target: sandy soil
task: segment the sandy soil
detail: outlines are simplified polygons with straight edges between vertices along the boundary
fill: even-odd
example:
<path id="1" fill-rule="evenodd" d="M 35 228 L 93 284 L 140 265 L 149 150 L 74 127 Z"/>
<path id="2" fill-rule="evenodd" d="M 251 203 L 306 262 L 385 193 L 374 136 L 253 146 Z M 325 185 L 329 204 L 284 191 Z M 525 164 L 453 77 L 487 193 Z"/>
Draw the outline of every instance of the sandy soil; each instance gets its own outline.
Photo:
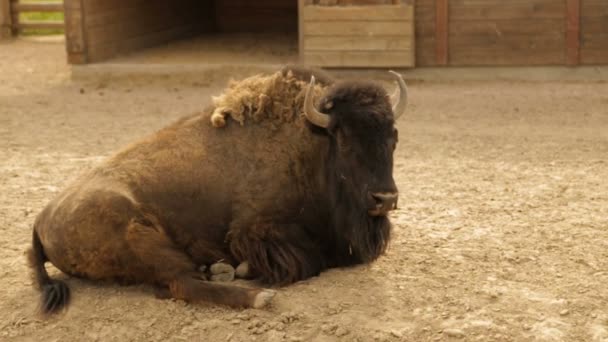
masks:
<path id="1" fill-rule="evenodd" d="M 49 266 L 53 276 L 66 278 L 75 297 L 68 313 L 45 322 L 34 314 L 39 296 L 31 286 L 24 258 L 35 216 L 66 183 L 113 151 L 203 106 L 224 84 L 167 78 L 153 82 L 134 79 L 80 83 L 70 81 L 61 44 L 19 42 L 0 44 L 0 294 L 0 340 L 13 341 L 397 341 L 608 341 L 608 83 L 455 82 L 449 83 L 410 82 L 411 102 L 408 113 L 399 123 L 400 135 L 395 174 L 401 192 L 400 209 L 393 214 L 394 239 L 388 254 L 372 265 L 324 272 L 321 276 L 280 290 L 271 309 L 235 311 L 224 308 L 155 299 L 150 287 L 100 284 L 65 277 Z"/>

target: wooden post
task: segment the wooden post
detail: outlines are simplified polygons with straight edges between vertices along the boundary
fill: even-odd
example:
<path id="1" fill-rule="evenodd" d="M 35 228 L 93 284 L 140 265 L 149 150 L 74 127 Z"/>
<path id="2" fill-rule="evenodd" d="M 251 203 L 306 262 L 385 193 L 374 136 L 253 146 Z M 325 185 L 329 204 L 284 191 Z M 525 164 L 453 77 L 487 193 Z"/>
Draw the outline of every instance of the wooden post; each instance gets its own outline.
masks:
<path id="1" fill-rule="evenodd" d="M 566 28 L 567 60 L 567 64 L 573 66 L 579 65 L 580 59 L 580 0 L 567 0 Z"/>
<path id="2" fill-rule="evenodd" d="M 436 0 L 436 23 L 435 27 L 436 43 L 436 63 L 439 65 L 448 65 L 448 60 L 449 46 L 448 44 L 449 24 L 448 20 L 449 16 L 449 7 L 448 0 Z"/>
<path id="3" fill-rule="evenodd" d="M 85 64 L 88 62 L 88 58 L 86 40 L 84 33 L 84 24 L 85 26 L 83 11 L 83 0 L 64 0 L 65 30 L 66 46 L 67 58 L 69 64 Z"/>
<path id="4" fill-rule="evenodd" d="M 9 10 L 11 18 L 11 31 L 13 36 L 14 36 L 18 35 L 20 31 L 18 27 L 19 23 L 19 12 L 15 10 L 15 5 L 20 1 L 18 0 L 10 0 L 10 8 Z"/>
<path id="5" fill-rule="evenodd" d="M 0 39 L 6 39 L 12 37 L 12 21 L 10 7 L 10 0 L 0 0 Z"/>

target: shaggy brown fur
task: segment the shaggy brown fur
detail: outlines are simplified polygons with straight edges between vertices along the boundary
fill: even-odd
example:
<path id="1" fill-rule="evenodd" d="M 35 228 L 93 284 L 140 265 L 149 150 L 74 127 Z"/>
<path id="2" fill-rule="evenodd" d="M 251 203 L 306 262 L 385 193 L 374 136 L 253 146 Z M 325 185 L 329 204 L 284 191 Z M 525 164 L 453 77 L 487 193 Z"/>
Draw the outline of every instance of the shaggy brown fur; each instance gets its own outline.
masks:
<path id="1" fill-rule="evenodd" d="M 373 261 L 383 253 L 390 239 L 390 222 L 386 216 L 369 216 L 369 212 L 377 206 L 372 193 L 397 191 L 392 176 L 392 157 L 397 139 L 392 110 L 386 93 L 380 86 L 367 82 L 334 83 L 328 76 L 325 85 L 315 88 L 321 107 L 332 119 L 328 128 L 313 126 L 301 114 L 305 79 L 316 71 L 295 69 L 233 83 L 226 93 L 215 101 L 230 109 L 230 117 L 240 123 L 216 129 L 209 122 L 216 108 L 208 108 L 203 114 L 190 116 L 123 150 L 93 170 L 83 175 L 53 200 L 38 216 L 34 225 L 33 246 L 29 254 L 35 282 L 42 292 L 43 312 L 57 312 L 69 302 L 69 290 L 64 282 L 50 279 L 43 265 L 47 260 L 67 274 L 92 279 L 110 279 L 125 283 L 143 282 L 157 286 L 164 295 L 189 301 L 206 301 L 237 307 L 260 307 L 267 304 L 274 293 L 257 288 L 249 289 L 207 282 L 197 271 L 197 265 L 209 265 L 222 260 L 233 265 L 246 261 L 257 278 L 270 285 L 284 285 L 319 274 L 323 269 Z"/>
<path id="2" fill-rule="evenodd" d="M 303 106 L 304 97 L 308 82 L 296 77 L 291 70 L 285 72 L 279 71 L 271 75 L 256 75 L 240 81 L 231 81 L 227 89 L 220 95 L 212 98 L 215 109 L 211 117 L 212 124 L 216 127 L 224 127 L 228 116 L 242 125 L 247 121 L 255 123 L 268 119 L 285 122 L 292 122 L 300 113 Z M 325 87 L 317 84 L 314 91 L 315 97 L 319 98 Z"/>

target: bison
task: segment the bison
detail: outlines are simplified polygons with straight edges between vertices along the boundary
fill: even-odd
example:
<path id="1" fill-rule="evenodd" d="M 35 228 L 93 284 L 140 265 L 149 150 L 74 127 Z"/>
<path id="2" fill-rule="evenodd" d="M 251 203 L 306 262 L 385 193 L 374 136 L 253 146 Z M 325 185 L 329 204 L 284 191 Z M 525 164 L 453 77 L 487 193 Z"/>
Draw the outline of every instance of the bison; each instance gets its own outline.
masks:
<path id="1" fill-rule="evenodd" d="M 68 306 L 70 292 L 66 282 L 50 278 L 45 268 L 47 260 L 67 275 L 95 280 L 112 280 L 123 284 L 146 283 L 154 286 L 158 295 L 193 302 L 207 302 L 234 307 L 262 307 L 270 303 L 275 291 L 268 288 L 285 285 L 317 275 L 325 269 L 372 262 L 385 252 L 391 236 L 391 225 L 387 214 L 397 206 L 398 190 L 393 178 L 393 154 L 399 137 L 394 121 L 405 111 L 407 96 L 406 84 L 400 75 L 395 73 L 399 87 L 391 99 L 380 85 L 367 81 L 336 81 L 320 71 L 298 67 L 288 67 L 268 75 L 258 75 L 230 84 L 229 88 L 202 112 L 184 118 L 115 154 L 101 165 L 85 173 L 50 202 L 36 218 L 33 229 L 33 246 L 27 253 L 35 282 L 42 294 L 41 312 L 54 313 Z M 249 288 L 209 281 L 197 267 L 221 261 L 233 265 L 245 265 L 247 279 L 258 279 L 263 286 Z M 315 85 L 315 75 L 323 81 Z"/>

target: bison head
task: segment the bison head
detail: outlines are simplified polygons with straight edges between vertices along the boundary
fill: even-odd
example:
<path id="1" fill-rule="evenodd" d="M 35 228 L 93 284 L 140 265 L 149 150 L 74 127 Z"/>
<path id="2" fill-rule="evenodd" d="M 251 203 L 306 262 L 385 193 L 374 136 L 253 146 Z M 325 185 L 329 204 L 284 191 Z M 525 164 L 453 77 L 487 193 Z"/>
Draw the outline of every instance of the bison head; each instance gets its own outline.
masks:
<path id="1" fill-rule="evenodd" d="M 397 118 L 404 112 L 407 101 L 407 89 L 405 83 L 399 74 L 394 73 L 397 77 L 399 88 L 394 105 L 382 86 L 367 82 L 350 82 L 336 83 L 326 91 L 320 102 L 321 111 L 315 108 L 312 97 L 312 91 L 315 81 L 313 76 L 306 94 L 304 106 L 304 114 L 315 129 L 328 137 L 329 145 L 327 160 L 327 177 L 332 205 L 334 224 L 340 235 L 348 241 L 350 251 L 363 261 L 371 261 L 384 251 L 390 237 L 390 223 L 386 215 L 397 206 L 398 191 L 393 178 L 393 155 L 398 139 L 398 133 L 394 125 Z"/>

